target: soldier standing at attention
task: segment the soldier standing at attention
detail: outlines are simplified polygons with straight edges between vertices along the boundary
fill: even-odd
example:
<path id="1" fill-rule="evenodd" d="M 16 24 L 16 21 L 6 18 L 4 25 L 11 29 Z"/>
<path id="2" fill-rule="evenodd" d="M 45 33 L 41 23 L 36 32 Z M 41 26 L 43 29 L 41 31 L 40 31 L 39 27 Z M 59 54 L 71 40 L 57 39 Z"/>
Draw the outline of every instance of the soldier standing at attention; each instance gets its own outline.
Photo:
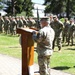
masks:
<path id="1" fill-rule="evenodd" d="M 54 22 L 53 20 L 50 24 L 53 29 L 54 29 L 55 33 L 55 37 L 53 43 L 53 50 L 55 46 L 55 41 L 57 40 L 58 51 L 61 51 L 62 43 L 61 44 L 62 40 L 62 33 L 64 26 L 64 24 L 60 21 L 58 19 L 56 15 L 54 15 L 53 18 Z"/>
<path id="2" fill-rule="evenodd" d="M 38 32 L 39 33 L 33 32 L 33 38 L 37 43 L 37 49 L 38 57 L 38 61 L 39 67 L 40 75 L 51 75 L 50 72 L 49 63 L 50 65 L 50 58 L 52 54 L 53 50 L 52 49 L 52 44 L 54 39 L 54 35 L 55 35 L 54 31 L 50 26 L 49 24 L 48 26 L 47 18 L 42 18 L 40 22 L 41 28 Z"/>
<path id="3" fill-rule="evenodd" d="M 0 15 L 0 33 L 2 33 L 3 29 L 3 25 L 4 21 L 2 17 Z"/>
<path id="4" fill-rule="evenodd" d="M 4 30 L 7 35 L 9 33 L 9 29 L 10 21 L 6 15 L 4 22 L 5 20 L 4 25 Z"/>
<path id="5" fill-rule="evenodd" d="M 68 31 L 68 46 L 71 40 L 71 45 L 73 45 L 74 41 L 74 33 L 75 35 L 74 31 L 75 33 L 75 28 L 74 19 L 70 19 L 70 25 Z"/>
<path id="6" fill-rule="evenodd" d="M 10 24 L 10 29 L 11 35 L 15 35 L 16 33 L 17 21 L 16 23 L 15 17 L 12 17 L 11 26 Z"/>
<path id="7" fill-rule="evenodd" d="M 65 41 L 67 44 L 68 38 L 68 34 L 69 24 L 70 26 L 68 19 L 69 18 L 65 18 L 64 20 L 64 24 L 63 35 L 63 41 L 62 39 L 63 43 Z"/>

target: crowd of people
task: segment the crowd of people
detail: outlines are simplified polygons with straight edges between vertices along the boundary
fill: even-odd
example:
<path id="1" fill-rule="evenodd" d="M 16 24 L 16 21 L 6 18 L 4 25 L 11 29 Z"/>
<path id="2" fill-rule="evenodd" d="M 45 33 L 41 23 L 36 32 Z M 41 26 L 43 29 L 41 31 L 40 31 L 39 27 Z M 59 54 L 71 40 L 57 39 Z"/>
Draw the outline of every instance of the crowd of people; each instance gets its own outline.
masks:
<path id="1" fill-rule="evenodd" d="M 0 33 L 2 33 L 14 35 L 16 34 L 16 29 L 19 28 L 24 28 L 28 27 L 28 28 L 32 27 L 36 27 L 35 28 L 40 26 L 42 28 L 39 28 L 39 30 L 35 32 L 33 32 L 33 39 L 37 44 L 38 61 L 39 67 L 40 75 L 50 75 L 50 67 L 49 69 L 50 58 L 53 52 L 55 45 L 56 43 L 57 45 L 59 53 L 60 51 L 61 53 L 62 43 L 67 43 L 67 45 L 70 45 L 71 42 L 71 45 L 74 45 L 75 27 L 74 19 L 72 17 L 69 21 L 68 18 L 64 18 L 64 22 L 60 21 L 56 15 L 51 14 L 46 18 L 41 18 L 38 24 L 41 24 L 37 26 L 37 20 L 32 18 L 26 18 L 23 16 L 19 16 L 15 17 L 9 16 L 10 17 L 6 16 L 3 16 L 5 17 L 0 16 Z"/>
<path id="2" fill-rule="evenodd" d="M 34 19 L 30 18 L 26 18 L 23 16 L 19 16 L 15 17 L 9 16 L 10 17 L 6 16 L 3 16 L 5 17 L 0 16 L 0 33 L 4 33 L 14 35 L 16 34 L 16 29 L 19 28 L 30 27 L 35 25 L 36 23 Z"/>
<path id="3" fill-rule="evenodd" d="M 53 48 L 54 50 L 55 42 L 56 40 L 57 42 L 58 50 L 61 51 L 62 43 L 67 43 L 67 45 L 73 45 L 74 45 L 74 41 L 75 31 L 75 25 L 73 17 L 72 19 L 71 17 L 69 21 L 68 18 L 63 18 L 64 20 L 64 22 L 60 21 L 56 15 L 53 16 L 53 15 L 48 16 L 50 17 L 50 26 L 54 29 L 55 33 L 55 38 L 53 42 Z M 71 43 L 72 44 L 70 44 L 70 43 Z"/>
<path id="4" fill-rule="evenodd" d="M 74 43 L 75 28 L 75 26 L 74 20 L 72 17 L 69 21 L 68 18 L 64 18 L 64 22 L 61 22 L 56 15 L 51 14 L 48 16 L 49 20 L 49 24 L 53 29 L 55 32 L 55 37 L 53 43 L 53 47 L 52 47 L 54 50 L 55 42 L 56 40 L 57 42 L 58 50 L 60 51 L 62 46 L 62 42 L 65 43 L 63 42 L 67 43 L 68 46 L 71 42 L 71 45 L 75 44 Z M 2 33 L 14 35 L 16 34 L 16 29 L 18 28 L 33 27 L 40 27 L 38 26 L 42 27 L 39 25 L 37 25 L 37 20 L 32 18 L 26 18 L 23 16 L 15 16 L 17 17 L 9 16 L 3 16 L 5 17 L 0 16 L 0 33 Z"/>
<path id="5" fill-rule="evenodd" d="M 52 55 L 56 42 L 57 42 L 58 51 L 61 52 L 62 44 L 63 42 L 67 43 L 68 46 L 71 42 L 71 45 L 75 44 L 74 43 L 74 39 L 73 41 L 74 37 L 75 29 L 74 19 L 72 19 L 68 20 L 68 18 L 64 18 L 64 22 L 61 22 L 56 15 L 52 15 L 52 14 L 48 16 L 49 20 L 46 19 L 48 18 L 41 18 L 40 23 L 41 30 L 40 28 L 40 30 L 36 32 L 35 30 L 33 33 L 33 40 L 37 43 L 37 47 L 38 59 L 39 71 L 40 75 L 51 75 L 51 72 L 49 66 L 51 60 L 50 59 Z"/>

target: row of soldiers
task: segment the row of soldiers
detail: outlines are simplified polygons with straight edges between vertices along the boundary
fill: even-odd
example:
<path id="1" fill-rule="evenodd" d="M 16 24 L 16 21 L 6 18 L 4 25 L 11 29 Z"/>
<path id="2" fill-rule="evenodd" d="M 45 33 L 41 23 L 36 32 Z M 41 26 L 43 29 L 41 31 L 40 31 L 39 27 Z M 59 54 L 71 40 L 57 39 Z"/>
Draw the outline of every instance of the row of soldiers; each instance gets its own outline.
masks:
<path id="1" fill-rule="evenodd" d="M 64 23 L 60 21 L 56 15 L 53 16 L 53 15 L 48 16 L 50 17 L 50 26 L 54 29 L 55 33 L 55 38 L 53 42 L 53 50 L 55 46 L 55 42 L 57 41 L 58 50 L 61 51 L 62 43 L 62 42 L 66 42 L 68 46 L 70 43 L 70 41 L 72 46 L 74 43 L 75 27 L 74 19 L 72 17 L 69 21 L 68 18 L 64 18 Z"/>
<path id="2" fill-rule="evenodd" d="M 53 29 L 54 29 L 55 33 L 55 38 L 53 44 L 53 50 L 55 45 L 56 39 L 57 41 L 57 45 L 60 52 L 62 45 L 62 41 L 65 42 L 67 42 L 69 46 L 70 43 L 70 41 L 72 46 L 74 42 L 74 34 L 75 28 L 74 19 L 67 20 L 69 19 L 67 18 L 64 19 L 64 23 L 61 22 L 55 14 L 55 16 L 51 15 L 49 16 L 50 20 L 50 24 Z M 7 34 L 12 34 L 12 35 L 16 34 L 16 29 L 19 28 L 29 27 L 33 26 L 36 27 L 37 23 L 37 21 L 35 19 L 31 18 L 25 18 L 24 16 L 18 17 L 20 16 L 14 17 L 8 16 L 10 17 L 6 16 L 4 17 L 0 16 L 0 32 L 2 33 L 3 32 Z M 40 26 L 39 24 L 38 26 Z"/>
<path id="3" fill-rule="evenodd" d="M 34 19 L 30 18 L 26 18 L 23 16 L 19 16 L 15 17 L 9 16 L 10 17 L 6 16 L 4 17 L 0 16 L 0 33 L 5 32 L 3 33 L 9 34 L 13 34 L 11 35 L 16 34 L 16 29 L 19 28 L 30 27 L 35 25 L 36 23 Z"/>
<path id="4" fill-rule="evenodd" d="M 68 46 L 70 43 L 70 41 L 72 46 L 74 43 L 75 30 L 75 26 L 74 19 L 67 20 L 69 19 L 67 18 L 65 18 L 64 27 L 65 27 L 63 31 L 63 42 L 66 41 L 64 42 L 68 42 Z"/>

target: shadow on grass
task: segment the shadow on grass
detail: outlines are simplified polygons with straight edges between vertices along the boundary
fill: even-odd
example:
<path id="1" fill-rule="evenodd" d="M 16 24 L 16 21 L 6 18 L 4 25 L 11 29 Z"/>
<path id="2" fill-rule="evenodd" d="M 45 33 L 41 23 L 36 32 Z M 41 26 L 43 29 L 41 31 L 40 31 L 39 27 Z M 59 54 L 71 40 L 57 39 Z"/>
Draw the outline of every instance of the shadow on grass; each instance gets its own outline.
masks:
<path id="1" fill-rule="evenodd" d="M 65 50 L 75 50 L 75 48 L 68 48 Z"/>
<path id="2" fill-rule="evenodd" d="M 14 35 L 3 33 L 2 32 L 0 36 L 4 36 L 11 37 L 19 37 L 19 35 L 18 34 Z"/>
<path id="3" fill-rule="evenodd" d="M 57 66 L 59 67 L 54 67 L 51 69 L 61 70 L 65 70 L 70 68 L 71 67 L 63 66 Z"/>
<path id="4" fill-rule="evenodd" d="M 75 66 L 74 67 L 75 69 Z"/>

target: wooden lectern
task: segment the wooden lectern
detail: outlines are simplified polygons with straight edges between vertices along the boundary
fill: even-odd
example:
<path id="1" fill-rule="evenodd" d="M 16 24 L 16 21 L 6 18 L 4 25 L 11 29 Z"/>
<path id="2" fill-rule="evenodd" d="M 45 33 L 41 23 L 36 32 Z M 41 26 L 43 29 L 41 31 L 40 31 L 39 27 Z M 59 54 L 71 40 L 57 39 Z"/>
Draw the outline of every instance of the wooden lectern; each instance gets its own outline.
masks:
<path id="1" fill-rule="evenodd" d="M 34 42 L 32 38 L 32 32 L 35 31 L 31 29 L 19 28 L 17 30 L 18 35 L 19 34 L 21 34 L 21 39 L 22 53 L 22 75 L 32 75 L 30 74 L 29 73 L 29 67 L 33 65 L 34 59 Z"/>

